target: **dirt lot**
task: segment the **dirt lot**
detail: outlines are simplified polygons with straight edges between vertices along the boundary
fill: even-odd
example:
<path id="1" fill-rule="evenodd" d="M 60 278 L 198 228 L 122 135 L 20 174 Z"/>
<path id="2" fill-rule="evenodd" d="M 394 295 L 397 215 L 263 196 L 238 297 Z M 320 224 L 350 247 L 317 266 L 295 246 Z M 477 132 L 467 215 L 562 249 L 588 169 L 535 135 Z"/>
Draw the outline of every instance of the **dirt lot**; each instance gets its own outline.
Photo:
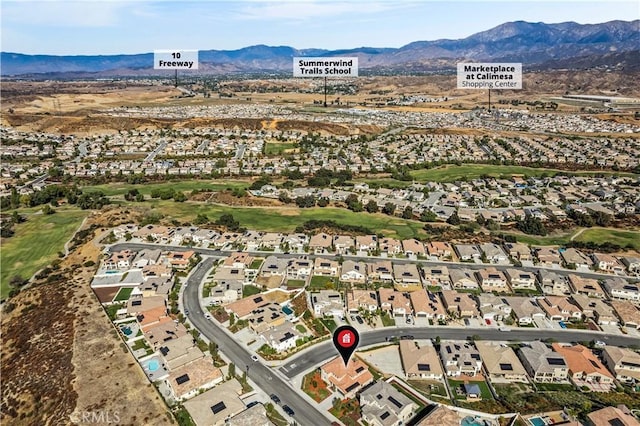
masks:
<path id="1" fill-rule="evenodd" d="M 2 393 L 0 421 L 4 424 L 33 425 L 52 425 L 76 423 L 89 413 L 120 418 L 118 424 L 128 425 L 151 424 L 157 425 L 172 424 L 172 419 L 159 395 L 145 377 L 132 355 L 125 349 L 89 285 L 95 266 L 83 267 L 83 263 L 89 260 L 96 262 L 101 252 L 93 239 L 74 249 L 58 268 L 5 304 L 1 325 L 3 345 L 1 360 Z M 125 215 L 114 211 L 91 216 L 84 226 L 112 224 L 120 218 L 126 220 Z M 13 309 L 7 313 L 9 303 L 13 304 Z"/>

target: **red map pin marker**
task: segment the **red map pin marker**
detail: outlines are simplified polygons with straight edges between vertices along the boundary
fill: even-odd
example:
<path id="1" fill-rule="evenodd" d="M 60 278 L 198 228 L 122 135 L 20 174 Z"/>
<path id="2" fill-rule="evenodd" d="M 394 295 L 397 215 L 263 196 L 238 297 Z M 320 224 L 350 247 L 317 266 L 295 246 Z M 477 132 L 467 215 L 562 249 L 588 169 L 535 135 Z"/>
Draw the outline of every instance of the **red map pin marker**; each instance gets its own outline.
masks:
<path id="1" fill-rule="evenodd" d="M 333 341 L 334 345 L 340 354 L 346 367 L 351 356 L 357 347 L 359 342 L 359 335 L 357 331 L 354 327 L 347 325 L 343 325 L 336 329 L 333 334 Z"/>

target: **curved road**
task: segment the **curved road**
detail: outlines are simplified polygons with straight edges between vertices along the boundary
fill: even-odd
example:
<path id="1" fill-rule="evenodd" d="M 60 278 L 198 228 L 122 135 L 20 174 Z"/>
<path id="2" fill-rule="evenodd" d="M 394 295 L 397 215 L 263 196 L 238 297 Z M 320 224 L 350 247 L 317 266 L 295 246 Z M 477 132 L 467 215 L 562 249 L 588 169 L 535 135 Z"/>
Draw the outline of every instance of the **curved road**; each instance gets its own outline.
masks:
<path id="1" fill-rule="evenodd" d="M 199 285 L 214 264 L 215 258 L 206 258 L 192 272 L 186 284 L 183 295 L 184 308 L 189 312 L 188 317 L 193 326 L 202 334 L 219 345 L 219 349 L 236 365 L 236 371 L 244 371 L 248 368 L 248 377 L 264 391 L 268 394 L 275 394 L 279 396 L 283 404 L 290 406 L 295 412 L 294 419 L 301 425 L 330 425 L 331 421 L 319 410 L 300 395 L 291 385 L 288 381 L 277 372 L 259 362 L 252 361 L 250 352 L 247 347 L 239 343 L 212 321 L 205 318 L 205 313 L 201 308 L 199 300 Z"/>

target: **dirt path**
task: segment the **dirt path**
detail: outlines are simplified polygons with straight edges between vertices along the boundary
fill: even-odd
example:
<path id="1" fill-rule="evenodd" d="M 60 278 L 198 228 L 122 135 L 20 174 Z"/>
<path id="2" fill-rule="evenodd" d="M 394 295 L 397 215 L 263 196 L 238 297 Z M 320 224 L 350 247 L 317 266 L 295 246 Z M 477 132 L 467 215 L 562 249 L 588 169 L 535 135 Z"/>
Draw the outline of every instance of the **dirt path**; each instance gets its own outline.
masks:
<path id="1" fill-rule="evenodd" d="M 570 239 L 570 241 L 574 241 L 574 239 L 581 235 L 587 228 L 583 228 L 576 232 Z"/>

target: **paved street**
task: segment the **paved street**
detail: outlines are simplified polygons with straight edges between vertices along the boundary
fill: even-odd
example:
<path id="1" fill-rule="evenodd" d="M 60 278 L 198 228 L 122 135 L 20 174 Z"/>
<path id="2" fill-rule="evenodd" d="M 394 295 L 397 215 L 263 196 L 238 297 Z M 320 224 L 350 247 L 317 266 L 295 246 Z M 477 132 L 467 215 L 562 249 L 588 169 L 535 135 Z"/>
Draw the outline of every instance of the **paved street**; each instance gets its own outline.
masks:
<path id="1" fill-rule="evenodd" d="M 207 258 L 196 267 L 190 276 L 183 295 L 184 308 L 189 311 L 188 320 L 205 336 L 219 345 L 219 349 L 236 365 L 239 372 L 248 369 L 248 376 L 267 394 L 275 394 L 279 396 L 283 405 L 289 405 L 295 412 L 294 420 L 302 425 L 329 425 L 331 422 L 325 413 L 319 411 L 292 387 L 286 377 L 259 362 L 251 361 L 251 354 L 246 347 L 240 344 L 211 320 L 206 319 L 199 303 L 199 284 L 211 268 L 216 258 Z"/>

